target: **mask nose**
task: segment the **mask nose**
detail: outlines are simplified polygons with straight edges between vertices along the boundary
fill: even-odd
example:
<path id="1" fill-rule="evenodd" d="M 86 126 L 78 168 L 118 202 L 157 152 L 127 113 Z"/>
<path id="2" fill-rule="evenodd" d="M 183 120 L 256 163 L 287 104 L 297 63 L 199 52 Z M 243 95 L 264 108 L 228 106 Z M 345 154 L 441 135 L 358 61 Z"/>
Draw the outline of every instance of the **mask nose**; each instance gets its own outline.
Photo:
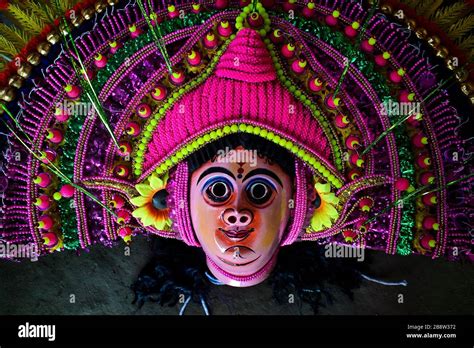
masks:
<path id="1" fill-rule="evenodd" d="M 248 210 L 242 210 L 238 211 L 234 209 L 230 208 L 232 209 L 226 209 L 223 214 L 222 217 L 225 223 L 228 225 L 232 227 L 245 227 L 249 225 L 252 221 L 253 217 L 252 213 Z"/>

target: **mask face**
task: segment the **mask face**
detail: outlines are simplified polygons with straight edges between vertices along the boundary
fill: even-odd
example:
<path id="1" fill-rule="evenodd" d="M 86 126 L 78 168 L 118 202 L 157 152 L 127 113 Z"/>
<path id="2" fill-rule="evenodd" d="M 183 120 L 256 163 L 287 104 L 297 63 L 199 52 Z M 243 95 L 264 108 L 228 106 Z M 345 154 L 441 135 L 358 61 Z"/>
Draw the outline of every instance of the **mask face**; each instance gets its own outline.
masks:
<path id="1" fill-rule="evenodd" d="M 266 158 L 259 158 L 255 152 L 238 147 L 213 161 L 209 161 L 193 172 L 191 178 L 190 205 L 192 224 L 198 240 L 207 256 L 212 262 L 207 261 L 213 274 L 220 280 L 230 285 L 243 286 L 222 274 L 226 272 L 234 276 L 249 276 L 267 267 L 266 272 L 245 285 L 252 285 L 263 281 L 272 270 L 266 265 L 275 257 L 290 216 L 289 201 L 292 197 L 292 180 L 278 164 L 269 162 Z"/>

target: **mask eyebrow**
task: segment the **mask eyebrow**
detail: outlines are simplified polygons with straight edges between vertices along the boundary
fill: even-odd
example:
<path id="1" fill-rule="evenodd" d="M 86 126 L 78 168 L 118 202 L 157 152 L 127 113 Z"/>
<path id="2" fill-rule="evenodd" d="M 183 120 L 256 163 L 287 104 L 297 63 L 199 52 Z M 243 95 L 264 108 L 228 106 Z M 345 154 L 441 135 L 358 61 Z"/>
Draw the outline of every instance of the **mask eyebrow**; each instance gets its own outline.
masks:
<path id="1" fill-rule="evenodd" d="M 235 177 L 234 174 L 230 171 L 222 167 L 211 167 L 204 171 L 200 176 L 197 182 L 197 184 L 206 176 L 213 173 L 223 173 L 228 175 L 234 179 L 235 181 Z"/>
<path id="2" fill-rule="evenodd" d="M 243 182 L 253 176 L 261 174 L 266 175 L 274 179 L 283 187 L 283 185 L 279 177 L 273 172 L 267 169 L 263 168 L 258 168 L 251 171 L 243 178 L 242 182 Z"/>

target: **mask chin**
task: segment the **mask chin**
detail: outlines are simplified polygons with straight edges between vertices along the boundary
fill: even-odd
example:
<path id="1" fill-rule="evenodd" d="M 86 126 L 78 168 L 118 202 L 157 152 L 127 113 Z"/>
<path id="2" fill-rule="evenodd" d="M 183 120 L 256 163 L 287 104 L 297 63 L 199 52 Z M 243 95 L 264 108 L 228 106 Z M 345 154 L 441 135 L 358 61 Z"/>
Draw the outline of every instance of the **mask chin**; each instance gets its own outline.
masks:
<path id="1" fill-rule="evenodd" d="M 279 249 L 278 247 L 270 259 L 261 269 L 254 273 L 249 275 L 241 276 L 230 273 L 224 270 L 215 263 L 210 257 L 206 255 L 206 259 L 207 265 L 212 274 L 221 282 L 226 285 L 237 287 L 247 287 L 251 286 L 256 285 L 266 280 L 269 276 L 274 268 L 276 264 Z"/>

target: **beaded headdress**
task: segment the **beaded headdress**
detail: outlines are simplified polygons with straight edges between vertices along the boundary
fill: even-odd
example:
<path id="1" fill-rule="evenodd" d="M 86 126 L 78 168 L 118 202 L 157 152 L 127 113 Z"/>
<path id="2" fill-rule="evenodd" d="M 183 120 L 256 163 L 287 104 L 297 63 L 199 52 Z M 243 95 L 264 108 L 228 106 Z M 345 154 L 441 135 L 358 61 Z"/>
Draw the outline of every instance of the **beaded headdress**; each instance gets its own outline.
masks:
<path id="1" fill-rule="evenodd" d="M 128 243 L 139 233 L 180 239 L 189 245 L 199 246 L 190 220 L 189 201 L 189 171 L 187 158 L 204 146 L 230 135 L 253 134 L 285 150 L 295 163 L 295 191 L 291 222 L 280 245 L 301 241 L 342 244 L 406 255 L 417 252 L 431 257 L 472 258 L 473 241 L 466 224 L 472 212 L 468 200 L 472 181 L 467 147 L 459 125 L 473 95 L 461 54 L 453 58 L 445 45 L 426 43 L 426 29 L 415 28 L 403 4 L 330 0 L 312 1 L 178 1 L 170 5 L 157 1 L 108 1 L 82 1 L 50 24 L 42 15 L 44 7 L 28 8 L 6 2 L 11 9 L 39 15 L 37 25 L 47 23 L 36 38 L 8 64 L 2 76 L 2 127 L 6 129 L 5 154 L 0 240 L 12 244 L 35 244 L 42 254 L 65 249 L 85 249 L 96 243 L 111 245 L 121 238 Z"/>

